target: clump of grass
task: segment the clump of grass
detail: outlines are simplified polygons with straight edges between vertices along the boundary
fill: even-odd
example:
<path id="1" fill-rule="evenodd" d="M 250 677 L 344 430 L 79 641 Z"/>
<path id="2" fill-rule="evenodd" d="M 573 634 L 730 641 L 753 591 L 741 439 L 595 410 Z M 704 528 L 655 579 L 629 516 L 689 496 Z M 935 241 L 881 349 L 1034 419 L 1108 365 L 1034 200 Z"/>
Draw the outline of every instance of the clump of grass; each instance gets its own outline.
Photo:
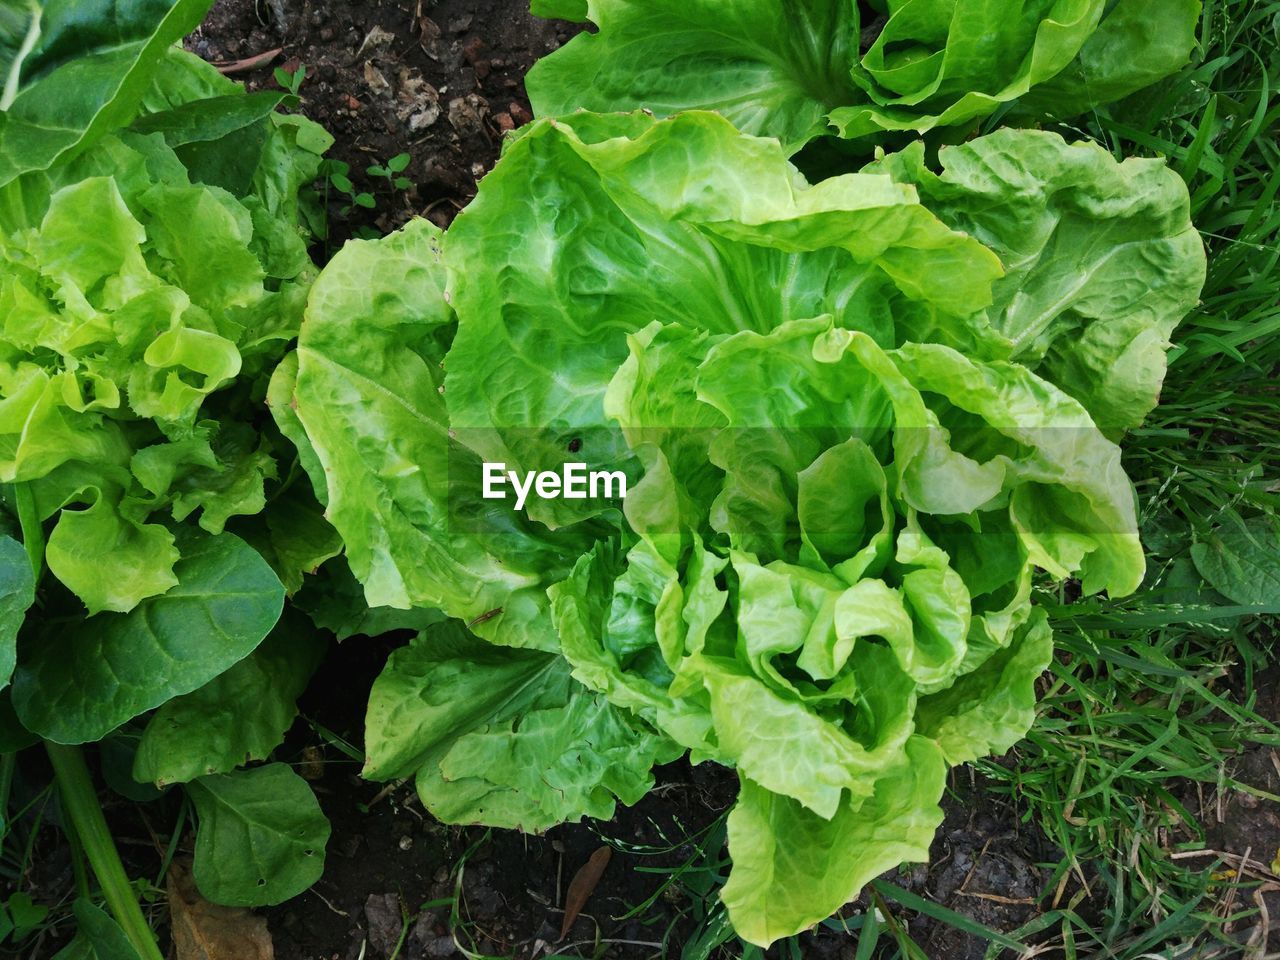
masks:
<path id="1" fill-rule="evenodd" d="M 1198 55 L 1179 76 L 1090 119 L 1081 130 L 1119 155 L 1162 155 L 1185 178 L 1210 261 L 1202 303 L 1176 334 L 1162 406 L 1125 441 L 1127 465 L 1138 491 L 1151 570 L 1144 591 L 1123 601 L 1051 605 L 1060 653 L 1044 692 L 1038 721 L 1011 764 L 982 763 L 982 771 L 1006 790 L 1064 852 L 1046 896 L 1046 911 L 1025 934 L 1051 932 L 1065 956 L 1224 956 L 1237 954 L 1252 902 L 1235 874 L 1199 857 L 1178 857 L 1202 841 L 1200 798 L 1238 789 L 1275 803 L 1280 799 L 1232 778 L 1233 762 L 1243 748 L 1280 745 L 1280 727 L 1256 711 L 1259 677 L 1272 659 L 1273 620 L 1232 603 L 1201 581 L 1191 550 L 1223 528 L 1265 522 L 1255 529 L 1271 530 L 1280 506 L 1280 176 L 1280 3 L 1275 0 L 1206 0 Z"/>

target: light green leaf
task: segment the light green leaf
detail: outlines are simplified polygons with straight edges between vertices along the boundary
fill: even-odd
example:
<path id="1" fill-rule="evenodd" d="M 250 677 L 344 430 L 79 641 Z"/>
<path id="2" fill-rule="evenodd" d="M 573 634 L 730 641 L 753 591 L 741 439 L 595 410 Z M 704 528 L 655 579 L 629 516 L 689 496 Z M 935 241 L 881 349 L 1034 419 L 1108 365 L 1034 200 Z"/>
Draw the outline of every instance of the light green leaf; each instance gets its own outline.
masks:
<path id="1" fill-rule="evenodd" d="M 389 779 L 415 774 L 424 806 L 446 822 L 469 822 L 534 831 L 586 816 L 612 818 L 616 797 L 629 804 L 638 801 L 652 785 L 651 765 L 673 759 L 678 750 L 572 679 L 562 658 L 537 651 L 504 649 L 473 638 L 455 621 L 428 630 L 407 647 L 394 652 L 372 690 L 366 724 L 366 778 Z"/>
<path id="2" fill-rule="evenodd" d="M 724 4 L 670 0 L 597 0 L 592 4 L 558 5 L 534 10 L 543 14 L 588 14 L 601 30 L 582 34 L 534 66 L 526 80 L 536 117 L 566 116 L 579 109 L 601 112 L 649 109 L 664 117 L 685 110 L 717 110 L 746 133 L 777 137 L 792 148 L 822 131 L 829 107 L 857 96 L 849 74 L 850 43 L 856 49 L 858 26 L 853 4 L 836 0 L 811 0 L 799 5 L 770 0 Z"/>
<path id="3" fill-rule="evenodd" d="M 322 876 L 330 827 L 309 785 L 285 764 L 270 765 L 197 779 L 185 786 L 194 804 L 198 818 L 193 875 L 201 894 L 212 902 L 228 906 L 248 907 L 274 905 L 302 893 Z"/>
<path id="4" fill-rule="evenodd" d="M 179 582 L 174 566 L 179 556 L 172 533 L 161 524 L 142 524 L 123 516 L 106 492 L 84 490 L 75 499 L 90 501 L 88 507 L 63 510 L 47 541 L 46 558 L 50 571 L 83 601 L 90 615 L 105 611 L 126 613 L 148 598 L 162 595 Z"/>
<path id="5" fill-rule="evenodd" d="M 1065 117 L 1082 113 L 1099 104 L 1118 100 L 1174 74 L 1187 63 L 1196 43 L 1196 32 L 1201 19 L 1202 0 L 1110 0 L 1106 14 L 1071 64 L 1052 79 L 1033 89 L 1017 107 L 1020 114 Z"/>
<path id="6" fill-rule="evenodd" d="M 769 331 L 786 322 L 829 314 L 839 323 L 866 330 L 887 346 L 917 324 L 950 325 L 961 340 L 968 336 L 962 317 L 986 305 L 998 268 L 984 247 L 940 225 L 907 190 L 882 177 L 842 176 L 808 187 L 774 141 L 745 137 L 715 114 L 693 112 L 663 122 L 640 116 L 535 124 L 508 148 L 502 163 L 484 182 L 484 188 L 445 238 L 445 259 L 452 267 L 449 296 L 461 320 L 449 354 L 444 396 L 456 436 L 484 458 L 520 470 L 558 469 L 571 446 L 591 470 L 623 468 L 632 458 L 602 412 L 608 384 L 630 353 L 628 338 L 658 317 L 696 332 Z M 530 516 L 557 528 L 607 512 L 601 501 L 538 501 L 525 508 Z M 503 269 L 473 269 L 468 264 L 501 262 Z M 528 236 L 548 238 L 545 244 L 524 243 Z"/>
<path id="7" fill-rule="evenodd" d="M 916 183 L 928 208 L 950 226 L 978 238 L 999 256 L 1007 272 L 993 287 L 995 302 L 986 312 L 992 327 L 1008 343 L 1008 356 L 1032 368 L 1081 401 L 1104 431 L 1135 428 L 1158 401 L 1171 332 L 1196 303 L 1205 277 L 1205 248 L 1190 219 L 1187 186 L 1162 160 L 1131 158 L 1119 163 L 1097 143 L 1069 144 L 1056 135 L 1037 131 L 1003 130 L 939 152 L 940 174 L 927 170 L 921 143 L 866 168 L 890 173 L 896 181 Z"/>
<path id="8" fill-rule="evenodd" d="M 19 665 L 14 677 L 13 704 L 25 726 L 54 742 L 74 744 L 97 740 L 128 719 L 202 686 L 252 652 L 278 620 L 284 597 L 283 587 L 262 558 L 237 537 L 225 533 L 219 536 L 191 535 L 178 542 L 183 555 L 174 568 L 178 584 L 162 596 L 147 599 L 127 614 L 103 613 L 79 623 L 57 625 L 31 644 L 31 655 Z"/>
<path id="9" fill-rule="evenodd" d="M 312 292 L 298 350 L 296 412 L 309 437 L 327 485 L 327 517 L 342 536 L 351 568 L 364 585 L 369 607 L 439 607 L 468 621 L 489 614 L 477 630 L 515 646 L 555 648 L 547 623 L 545 590 L 570 559 L 556 540 L 512 512 L 509 505 L 481 499 L 482 472 L 477 456 L 451 438 L 444 406 L 442 360 L 452 335 L 453 313 L 444 298 L 445 274 L 439 251 L 439 230 L 421 219 L 384 240 L 351 242 L 330 264 Z"/>
<path id="10" fill-rule="evenodd" d="M 874 794 L 859 803 L 847 797 L 831 818 L 821 817 L 789 798 L 773 794 L 744 777 L 738 801 L 728 820 L 728 842 L 733 868 L 721 894 L 737 935 L 764 948 L 828 917 L 857 894 L 869 880 L 905 861 L 924 861 L 943 814 L 937 804 L 942 793 L 946 768 L 939 748 L 930 741 L 915 736 L 907 743 L 907 760 L 877 781 Z"/>
<path id="11" fill-rule="evenodd" d="M 1070 117 L 1132 92 L 1178 70 L 1192 49 L 1200 2 L 1187 0 L 1162 5 L 1155 0 L 899 0 L 867 5 L 835 0 L 734 0 L 593 0 L 589 2 L 533 3 L 536 14 L 592 20 L 599 29 L 582 33 L 535 65 L 527 81 L 536 116 L 570 118 L 578 109 L 606 112 L 648 109 L 662 117 L 693 109 L 717 110 L 745 132 L 779 138 L 790 153 L 825 133 L 860 142 L 853 148 L 868 153 L 895 131 L 923 133 L 944 127 L 970 128 L 1001 108 L 1028 97 L 1030 110 Z"/>
<path id="12" fill-rule="evenodd" d="M 946 689 L 922 698 L 916 707 L 917 733 L 937 741 L 949 765 L 958 765 L 985 756 L 1002 754 L 1025 736 L 1035 718 L 1036 682 L 1051 661 L 1053 651 L 1052 632 L 1043 611 L 1036 610 L 1007 649 L 997 652 L 975 671 L 962 676 Z"/>

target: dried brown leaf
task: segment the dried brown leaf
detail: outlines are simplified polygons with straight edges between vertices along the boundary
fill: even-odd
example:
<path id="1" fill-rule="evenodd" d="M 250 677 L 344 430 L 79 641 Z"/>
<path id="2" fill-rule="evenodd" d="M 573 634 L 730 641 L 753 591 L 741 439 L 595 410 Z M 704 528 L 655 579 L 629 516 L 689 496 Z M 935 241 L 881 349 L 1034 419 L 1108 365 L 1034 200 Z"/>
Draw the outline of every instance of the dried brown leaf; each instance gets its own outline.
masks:
<path id="1" fill-rule="evenodd" d="M 282 53 L 282 48 L 275 48 L 251 57 L 234 61 L 220 61 L 213 64 L 223 75 L 248 72 L 269 64 Z"/>
<path id="2" fill-rule="evenodd" d="M 612 848 L 606 845 L 596 850 L 585 864 L 577 871 L 569 885 L 565 901 L 564 916 L 559 941 L 563 941 L 597 886 L 611 858 Z"/>
<path id="3" fill-rule="evenodd" d="M 274 960 L 273 942 L 267 928 L 266 920 L 243 908 L 230 908 L 210 903 L 199 894 L 192 877 L 189 863 L 175 861 L 168 872 L 167 885 L 172 931 L 176 960 Z"/>

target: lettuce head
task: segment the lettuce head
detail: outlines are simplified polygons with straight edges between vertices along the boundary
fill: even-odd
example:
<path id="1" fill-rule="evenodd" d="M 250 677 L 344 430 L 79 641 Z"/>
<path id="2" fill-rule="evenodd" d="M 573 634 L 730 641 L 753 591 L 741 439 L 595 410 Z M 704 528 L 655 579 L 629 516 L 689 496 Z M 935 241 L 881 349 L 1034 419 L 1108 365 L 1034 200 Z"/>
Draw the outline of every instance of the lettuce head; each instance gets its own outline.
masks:
<path id="1" fill-rule="evenodd" d="M 1077 578 L 1086 592 L 1130 593 L 1144 575 L 1133 493 L 1108 428 L 1139 418 L 1158 393 L 1166 334 L 1195 299 L 1204 266 L 1179 180 L 1156 162 L 1117 163 L 1101 150 L 1037 132 L 1005 132 L 944 152 L 935 170 L 915 148 L 821 184 L 807 184 L 776 140 L 746 136 L 717 113 L 692 111 L 667 120 L 636 112 L 539 121 L 522 131 L 446 234 L 422 220 L 381 241 L 352 241 L 323 272 L 311 293 L 296 352 L 274 382 L 371 606 L 438 606 L 451 617 L 392 655 L 369 700 L 366 776 L 415 778 L 425 806 L 446 821 L 539 829 L 635 801 L 651 783 L 650 766 L 683 754 L 734 769 L 742 788 L 728 825 L 732 872 L 722 894 L 737 932 L 762 946 L 827 917 L 881 871 L 928 855 L 947 767 L 1010 748 L 1032 723 L 1036 680 L 1053 654 L 1049 627 L 1031 600 L 1036 577 Z M 553 471 L 570 461 L 628 478 L 626 498 L 530 498 L 523 508 L 483 496 L 483 463 L 521 472 Z"/>

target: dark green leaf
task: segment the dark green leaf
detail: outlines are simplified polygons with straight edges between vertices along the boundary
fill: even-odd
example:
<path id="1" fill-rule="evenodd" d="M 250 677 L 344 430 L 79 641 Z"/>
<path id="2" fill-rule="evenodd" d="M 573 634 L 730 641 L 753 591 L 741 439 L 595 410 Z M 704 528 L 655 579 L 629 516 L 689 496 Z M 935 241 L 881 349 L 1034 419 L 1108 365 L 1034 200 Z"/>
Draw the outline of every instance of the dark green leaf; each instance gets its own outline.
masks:
<path id="1" fill-rule="evenodd" d="M 263 639 L 280 616 L 284 594 L 283 586 L 263 559 L 238 537 L 225 533 L 217 536 L 189 535 L 182 539 L 183 556 L 174 568 L 179 582 L 165 594 L 147 599 L 127 614 L 106 613 L 51 631 L 34 643 L 15 673 L 13 701 L 18 715 L 27 727 L 58 743 L 81 743 L 97 740 L 130 718 L 203 685 L 249 654 Z"/>
<path id="2" fill-rule="evenodd" d="M 193 872 L 200 893 L 212 902 L 230 906 L 259 906 L 277 904 L 304 891 L 321 877 L 330 827 L 307 783 L 284 764 L 272 764 L 248 770 L 202 778 L 186 785 L 199 817 Z"/>

